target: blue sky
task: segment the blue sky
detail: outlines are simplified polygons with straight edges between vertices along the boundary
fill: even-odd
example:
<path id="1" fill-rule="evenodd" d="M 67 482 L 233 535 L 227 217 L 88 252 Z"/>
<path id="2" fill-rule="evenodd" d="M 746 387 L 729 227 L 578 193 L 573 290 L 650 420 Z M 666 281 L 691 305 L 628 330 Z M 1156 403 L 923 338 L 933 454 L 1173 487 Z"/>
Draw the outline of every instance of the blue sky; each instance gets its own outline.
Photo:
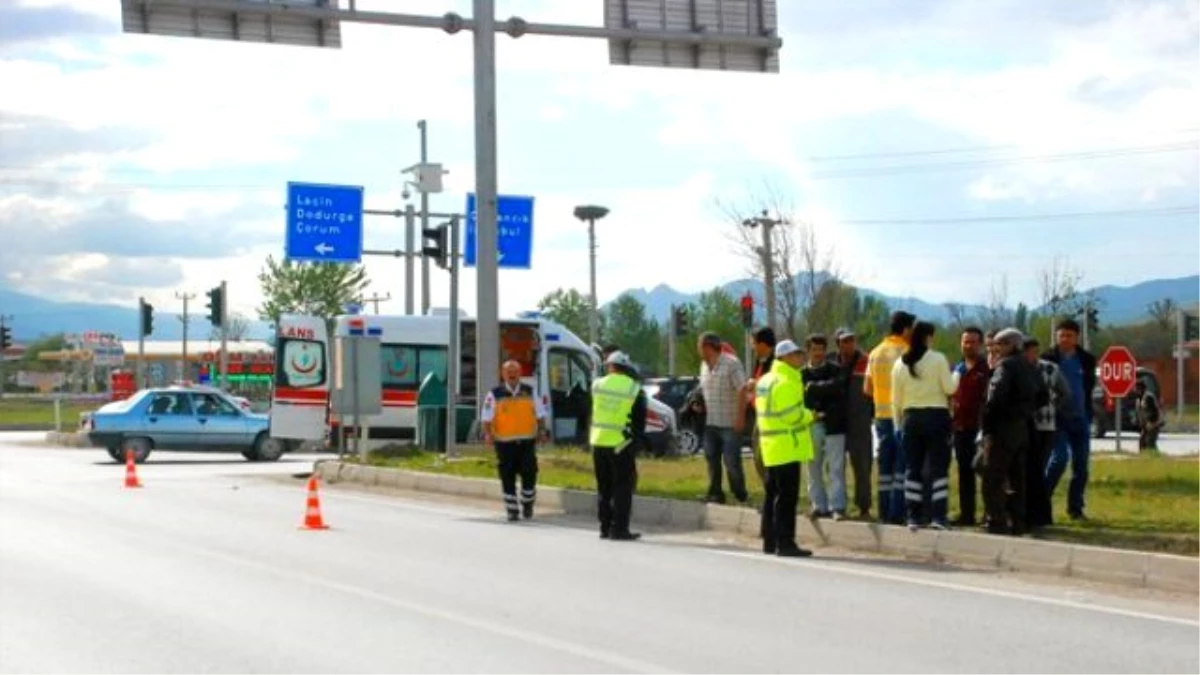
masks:
<path id="1" fill-rule="evenodd" d="M 769 184 L 815 232 L 850 281 L 885 292 L 935 301 L 983 302 L 1004 278 L 1010 302 L 1038 302 L 1037 273 L 1058 256 L 1082 273 L 1088 286 L 1200 273 L 1198 142 L 1200 101 L 1198 2 L 884 1 L 780 1 L 781 71 L 778 75 L 610 67 L 603 41 L 498 37 L 500 192 L 536 195 L 534 270 L 501 272 L 502 313 L 521 311 L 558 286 L 587 288 L 587 232 L 571 215 L 576 203 L 603 203 L 613 212 L 599 224 L 599 298 L 605 302 L 624 289 L 661 284 L 695 292 L 746 275 L 717 200 L 750 206 Z M 121 34 L 118 0 L 4 0 L 0 11 L 0 146 L 0 285 L 57 298 L 131 304 L 140 295 L 169 308 L 178 289 L 200 293 L 226 278 L 234 309 L 251 314 L 259 299 L 256 275 L 266 255 L 282 252 L 284 184 L 294 180 L 363 185 L 371 208 L 401 207 L 399 170 L 418 161 L 417 119 L 429 119 L 431 158 L 449 168 L 445 192 L 432 200 L 437 210 L 460 210 L 474 178 L 470 37 L 429 30 L 343 26 L 343 49 L 334 51 Z M 597 25 L 602 21 L 600 0 L 498 1 L 498 17 Z M 373 291 L 393 296 L 383 311 L 403 311 L 403 264 L 390 259 L 368 259 Z M 401 222 L 371 217 L 365 237 L 371 249 L 402 246 Z M 403 11 L 435 15 L 471 9 L 465 0 L 405 0 Z M 447 276 L 434 270 L 433 303 L 446 304 Z M 473 311 L 475 280 L 463 274 L 463 306 Z M 360 8 L 397 10 L 400 2 L 359 0 Z"/>

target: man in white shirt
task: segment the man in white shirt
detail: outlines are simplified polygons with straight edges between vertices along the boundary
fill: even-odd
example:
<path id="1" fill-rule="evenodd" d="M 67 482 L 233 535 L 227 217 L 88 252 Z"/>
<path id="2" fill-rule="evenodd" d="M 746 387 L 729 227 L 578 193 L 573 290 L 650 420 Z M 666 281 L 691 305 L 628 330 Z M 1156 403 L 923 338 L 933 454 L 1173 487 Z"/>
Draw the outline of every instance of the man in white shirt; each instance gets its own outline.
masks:
<path id="1" fill-rule="evenodd" d="M 544 403 L 530 386 L 521 382 L 522 368 L 518 362 L 511 360 L 502 365 L 504 382 L 485 396 L 480 418 L 484 429 L 485 442 L 494 445 L 498 460 L 498 465 L 508 520 L 515 521 L 519 519 L 518 502 L 525 518 L 532 518 L 536 493 L 536 479 L 538 470 L 536 454 L 536 441 L 549 439 L 545 425 L 547 417 Z M 516 491 L 517 476 L 521 479 L 521 494 L 519 500 Z"/>

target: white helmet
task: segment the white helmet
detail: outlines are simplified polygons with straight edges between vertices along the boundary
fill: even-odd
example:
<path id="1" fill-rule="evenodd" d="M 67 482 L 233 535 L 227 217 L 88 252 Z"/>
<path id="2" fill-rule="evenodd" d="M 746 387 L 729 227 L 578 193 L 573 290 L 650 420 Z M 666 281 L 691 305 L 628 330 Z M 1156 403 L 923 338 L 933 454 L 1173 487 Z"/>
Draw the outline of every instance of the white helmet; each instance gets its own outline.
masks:
<path id="1" fill-rule="evenodd" d="M 612 366 L 618 366 L 630 369 L 634 368 L 632 362 L 624 352 L 620 351 L 615 351 L 606 358 L 605 365 Z"/>

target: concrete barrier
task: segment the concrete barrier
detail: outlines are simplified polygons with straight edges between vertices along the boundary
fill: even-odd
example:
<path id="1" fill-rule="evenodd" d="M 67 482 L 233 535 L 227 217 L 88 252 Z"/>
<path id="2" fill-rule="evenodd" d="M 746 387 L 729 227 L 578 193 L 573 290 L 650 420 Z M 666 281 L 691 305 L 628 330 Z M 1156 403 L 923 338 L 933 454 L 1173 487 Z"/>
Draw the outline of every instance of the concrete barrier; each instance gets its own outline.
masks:
<path id="1" fill-rule="evenodd" d="M 894 554 L 909 559 L 1062 576 L 1121 585 L 1200 594 L 1200 559 L 1179 556 L 984 534 L 972 532 L 921 530 L 912 533 L 904 527 L 852 521 L 813 520 L 799 515 L 797 524 L 798 536 L 804 545 L 839 547 L 854 550 Z M 761 515 L 754 509 L 635 495 L 632 518 L 637 525 L 689 530 L 710 530 L 757 537 Z M 335 460 L 319 460 L 313 470 L 329 483 L 346 482 L 477 498 L 501 499 L 497 481 L 339 463 Z M 572 515 L 595 518 L 597 505 L 595 492 L 548 487 L 538 487 L 538 505 Z"/>

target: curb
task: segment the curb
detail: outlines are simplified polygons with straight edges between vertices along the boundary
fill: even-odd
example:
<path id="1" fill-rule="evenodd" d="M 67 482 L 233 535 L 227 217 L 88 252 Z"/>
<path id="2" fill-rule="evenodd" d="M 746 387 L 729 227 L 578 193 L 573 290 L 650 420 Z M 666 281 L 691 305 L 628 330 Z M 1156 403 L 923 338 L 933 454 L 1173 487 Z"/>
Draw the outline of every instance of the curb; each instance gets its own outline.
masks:
<path id="1" fill-rule="evenodd" d="M 851 521 L 814 521 L 798 515 L 797 534 L 806 543 L 901 556 L 912 560 L 976 565 L 1003 571 L 1032 572 L 1139 588 L 1200 594 L 1200 559 L 1190 557 L 964 532 L 923 530 L 913 533 L 903 527 Z M 335 460 L 317 460 L 313 471 L 329 484 L 341 482 L 476 498 L 500 498 L 498 481 L 342 463 Z M 634 495 L 632 520 L 639 525 L 697 530 L 704 529 L 757 537 L 760 515 L 753 509 Z M 595 492 L 538 486 L 538 503 L 575 516 L 596 516 Z"/>
<path id="2" fill-rule="evenodd" d="M 60 432 L 50 431 L 46 433 L 45 440 L 47 444 L 77 448 L 87 448 L 92 447 L 90 442 L 85 434 L 70 432 Z"/>

